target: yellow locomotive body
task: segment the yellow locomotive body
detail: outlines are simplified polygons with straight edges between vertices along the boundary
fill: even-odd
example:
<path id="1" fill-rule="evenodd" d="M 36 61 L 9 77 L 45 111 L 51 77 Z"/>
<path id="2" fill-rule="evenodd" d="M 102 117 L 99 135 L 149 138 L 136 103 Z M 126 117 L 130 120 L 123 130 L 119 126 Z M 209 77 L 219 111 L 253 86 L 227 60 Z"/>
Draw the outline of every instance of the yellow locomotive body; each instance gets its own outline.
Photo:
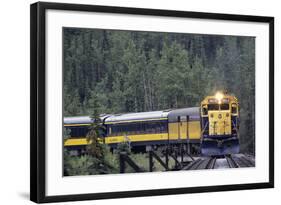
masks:
<path id="1" fill-rule="evenodd" d="M 239 138 L 238 134 L 239 122 L 239 106 L 237 98 L 231 95 L 218 93 L 214 96 L 209 96 L 204 99 L 201 103 L 201 117 L 202 135 L 201 150 L 202 154 L 207 155 L 218 155 L 238 153 L 239 151 Z"/>

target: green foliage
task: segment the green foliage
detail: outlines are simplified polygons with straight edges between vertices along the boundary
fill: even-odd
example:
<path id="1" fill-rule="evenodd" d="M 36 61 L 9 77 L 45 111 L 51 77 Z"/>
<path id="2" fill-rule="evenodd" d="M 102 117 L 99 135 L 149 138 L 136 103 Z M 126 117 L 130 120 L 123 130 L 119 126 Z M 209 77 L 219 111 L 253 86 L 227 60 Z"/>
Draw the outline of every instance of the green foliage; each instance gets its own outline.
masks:
<path id="1" fill-rule="evenodd" d="M 122 152 L 124 152 L 128 154 L 132 153 L 131 152 L 131 148 L 128 142 L 122 142 L 124 143 L 119 143 L 117 146 L 116 153 L 118 154 Z"/>
<path id="2" fill-rule="evenodd" d="M 240 129 L 242 147 L 244 151 L 254 152 L 255 90 L 255 41 L 254 37 L 225 36 L 171 33 L 102 30 L 96 29 L 86 29 L 64 28 L 64 116 L 79 115 L 92 115 L 95 107 L 95 100 L 100 103 L 98 113 L 117 113 L 146 111 L 197 106 L 206 95 L 212 95 L 218 90 L 226 90 L 239 98 L 241 109 L 241 131 Z M 91 135 L 97 135 L 93 131 Z"/>
<path id="3" fill-rule="evenodd" d="M 67 176 L 88 175 L 103 174 L 115 174 L 119 173 L 119 156 L 117 152 L 111 153 L 107 146 L 105 149 L 105 160 L 106 164 L 100 163 L 100 161 L 93 157 L 89 155 L 82 155 L 78 156 L 72 155 L 66 150 L 64 150 L 64 175 Z M 130 153 L 129 156 L 141 169 L 145 171 L 149 171 L 149 164 L 148 153 Z M 156 160 L 154 160 L 154 166 L 153 171 L 163 171 L 165 170 L 160 163 Z M 128 165 L 126 165 L 125 173 L 135 173 L 134 169 Z M 169 156 L 169 167 L 172 168 L 175 166 L 175 161 Z M 164 158 L 161 159 L 164 160 Z"/>
<path id="4" fill-rule="evenodd" d="M 87 155 L 77 155 L 71 154 L 71 151 L 64 149 L 64 175 L 68 176 L 69 175 L 79 175 L 100 174 L 117 173 L 118 171 L 117 167 L 118 167 L 116 156 L 111 153 L 109 147 L 105 144 L 100 141 L 102 137 L 101 133 L 100 133 L 103 129 L 101 122 L 99 111 L 99 104 L 96 96 L 94 95 L 90 98 L 90 103 L 93 109 L 93 112 L 91 116 L 92 122 L 89 133 L 87 135 L 87 141 L 90 143 L 87 147 Z M 67 138 L 69 132 L 65 128 L 64 133 L 65 138 Z"/>
<path id="5" fill-rule="evenodd" d="M 149 162 L 147 153 L 139 153 L 137 154 L 130 154 L 129 157 L 143 170 L 144 170 L 148 171 L 149 169 Z M 125 174 L 126 173 L 135 173 L 135 170 L 130 166 L 126 164 Z"/>
<path id="6" fill-rule="evenodd" d="M 106 151 L 105 157 L 103 162 L 102 162 L 98 159 L 90 155 L 77 155 L 79 156 L 71 155 L 66 149 L 64 152 L 64 175 L 67 176 L 87 175 L 104 174 L 108 174 L 119 173 L 119 168 L 118 170 L 119 162 L 117 156 L 109 152 L 107 153 L 108 148 Z"/>
<path id="7" fill-rule="evenodd" d="M 67 140 L 70 136 L 70 131 L 71 133 L 70 129 L 64 127 L 64 140 Z"/>
<path id="8" fill-rule="evenodd" d="M 105 145 L 99 140 L 102 140 L 101 131 L 103 129 L 104 129 L 101 122 L 99 111 L 99 105 L 97 97 L 94 94 L 90 100 L 90 101 L 93 112 L 91 116 L 92 123 L 90 127 L 90 131 L 87 134 L 87 141 L 89 144 L 87 147 L 87 151 L 89 155 L 93 156 L 93 157 L 98 159 L 96 160 L 104 161 L 104 147 Z"/>
<path id="9" fill-rule="evenodd" d="M 74 156 L 69 154 L 67 150 L 65 150 L 64 153 L 64 175 L 67 176 L 83 175 L 87 175 L 91 174 L 91 168 L 94 162 L 93 161 L 92 157 L 88 156 L 90 155 Z"/>

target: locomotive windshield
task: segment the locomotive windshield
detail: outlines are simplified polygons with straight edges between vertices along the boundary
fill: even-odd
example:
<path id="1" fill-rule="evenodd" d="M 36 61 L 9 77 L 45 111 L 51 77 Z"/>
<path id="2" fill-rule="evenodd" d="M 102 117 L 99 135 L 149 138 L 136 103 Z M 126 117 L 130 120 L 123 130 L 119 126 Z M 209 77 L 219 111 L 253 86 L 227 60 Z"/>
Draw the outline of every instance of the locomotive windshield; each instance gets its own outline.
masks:
<path id="1" fill-rule="evenodd" d="M 229 110 L 229 104 L 221 104 L 221 110 Z"/>
<path id="2" fill-rule="evenodd" d="M 208 110 L 219 110 L 219 104 L 209 104 L 208 106 Z"/>
<path id="3" fill-rule="evenodd" d="M 208 106 L 208 110 L 229 110 L 229 104 L 209 104 Z"/>

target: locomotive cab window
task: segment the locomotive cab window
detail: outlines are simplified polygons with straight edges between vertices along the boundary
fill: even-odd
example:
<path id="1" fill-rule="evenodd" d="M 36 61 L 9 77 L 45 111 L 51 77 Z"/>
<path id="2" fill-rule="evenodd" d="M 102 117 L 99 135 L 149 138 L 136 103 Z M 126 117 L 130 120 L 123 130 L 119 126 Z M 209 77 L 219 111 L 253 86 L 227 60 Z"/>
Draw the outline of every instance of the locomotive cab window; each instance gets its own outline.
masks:
<path id="1" fill-rule="evenodd" d="M 229 104 L 221 104 L 220 108 L 221 106 L 221 110 L 229 110 Z"/>
<path id="2" fill-rule="evenodd" d="M 208 106 L 208 110 L 219 110 L 219 104 L 209 104 Z"/>
<path id="3" fill-rule="evenodd" d="M 237 114 L 238 109 L 237 108 L 237 104 L 233 103 L 231 106 L 231 110 L 232 114 Z"/>
<path id="4" fill-rule="evenodd" d="M 203 105 L 202 108 L 202 115 L 207 115 L 208 113 L 207 105 Z"/>

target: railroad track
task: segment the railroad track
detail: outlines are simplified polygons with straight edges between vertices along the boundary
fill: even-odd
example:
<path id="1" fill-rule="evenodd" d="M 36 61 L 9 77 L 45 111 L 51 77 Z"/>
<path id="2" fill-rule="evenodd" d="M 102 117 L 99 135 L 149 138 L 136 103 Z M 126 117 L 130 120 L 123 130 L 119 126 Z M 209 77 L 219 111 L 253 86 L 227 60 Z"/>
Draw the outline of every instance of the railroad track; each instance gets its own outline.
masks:
<path id="1" fill-rule="evenodd" d="M 254 158 L 243 154 L 238 154 L 236 155 L 226 155 L 222 158 L 212 157 L 202 157 L 195 160 L 185 166 L 183 166 L 181 170 L 192 170 L 211 169 L 231 168 L 250 167 L 254 167 L 255 163 Z"/>
<path id="2" fill-rule="evenodd" d="M 216 162 L 216 157 L 211 157 L 209 158 L 200 158 L 192 162 L 186 166 L 181 169 L 183 170 L 190 170 L 207 169 L 214 169 Z"/>
<path id="3" fill-rule="evenodd" d="M 182 170 L 194 170 L 198 169 L 198 167 L 202 164 L 204 160 L 200 158 L 198 159 L 197 159 L 193 161 L 189 164 L 188 165 L 183 167 Z"/>
<path id="4" fill-rule="evenodd" d="M 250 159 L 250 157 L 245 157 L 247 156 L 243 155 L 239 157 L 236 157 L 236 159 L 237 163 L 241 166 L 239 167 L 251 167 L 255 166 L 255 162 Z"/>
<path id="5" fill-rule="evenodd" d="M 229 166 L 229 168 L 238 168 L 239 166 L 239 164 L 235 161 L 231 155 L 225 155 L 225 158 Z"/>
<path id="6" fill-rule="evenodd" d="M 205 168 L 206 169 L 214 169 L 215 167 L 216 162 L 217 158 L 215 157 L 211 157 L 208 162 Z"/>

